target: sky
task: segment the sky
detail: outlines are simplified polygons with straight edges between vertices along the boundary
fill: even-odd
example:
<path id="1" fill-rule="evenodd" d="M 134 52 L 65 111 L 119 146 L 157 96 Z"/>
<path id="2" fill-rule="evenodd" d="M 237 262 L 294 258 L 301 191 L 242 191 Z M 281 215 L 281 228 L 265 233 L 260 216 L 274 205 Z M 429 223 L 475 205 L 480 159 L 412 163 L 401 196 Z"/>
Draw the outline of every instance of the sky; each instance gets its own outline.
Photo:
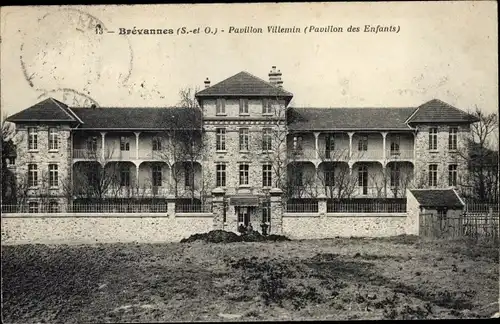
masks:
<path id="1" fill-rule="evenodd" d="M 73 106 L 88 106 L 93 103 L 102 106 L 152 107 L 173 106 L 179 103 L 179 89 L 202 87 L 206 77 L 214 84 L 243 70 L 266 80 L 272 65 L 282 71 L 283 87 L 294 94 L 293 105 L 297 107 L 415 107 L 435 97 L 463 110 L 478 108 L 486 112 L 498 112 L 498 59 L 497 4 L 493 1 L 462 1 L 457 2 L 294 3 L 280 4 L 138 5 L 2 7 L 0 14 L 0 92 L 2 116 L 14 114 L 50 96 Z M 153 29 L 172 30 L 174 34 L 148 35 L 135 33 L 120 35 L 120 27 L 124 30 Z M 267 26 L 296 27 L 301 33 L 267 33 Z M 229 33 L 230 28 L 248 27 L 263 28 L 263 33 Z M 399 32 L 365 32 L 366 25 L 391 28 Z M 328 26 L 343 28 L 342 32 L 313 32 L 316 27 L 328 30 Z M 201 32 L 177 35 L 177 30 L 183 27 Z M 96 24 L 101 24 L 103 34 L 96 33 Z M 347 31 L 350 26 L 359 27 L 359 32 Z M 217 28 L 216 34 L 205 34 L 206 27 L 213 33 Z"/>

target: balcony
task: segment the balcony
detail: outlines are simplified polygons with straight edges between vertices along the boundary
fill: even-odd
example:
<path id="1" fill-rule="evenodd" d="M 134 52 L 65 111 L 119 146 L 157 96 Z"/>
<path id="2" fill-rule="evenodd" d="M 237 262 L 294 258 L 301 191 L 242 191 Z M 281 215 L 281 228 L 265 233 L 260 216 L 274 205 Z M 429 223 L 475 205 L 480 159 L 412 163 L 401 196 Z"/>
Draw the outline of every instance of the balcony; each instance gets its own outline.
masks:
<path id="1" fill-rule="evenodd" d="M 152 160 L 157 161 L 164 160 L 166 156 L 166 153 L 161 151 L 152 151 L 154 150 L 147 152 L 139 152 L 139 159 L 144 160 Z"/>
<path id="2" fill-rule="evenodd" d="M 381 160 L 384 158 L 383 155 L 383 150 L 375 150 L 357 151 L 357 150 L 352 152 L 352 160 L 357 160 L 362 161 L 371 160 L 369 161 L 376 160 Z"/>
<path id="3" fill-rule="evenodd" d="M 346 150 L 341 150 L 325 151 L 324 154 L 325 160 L 334 161 L 348 161 L 349 159 L 349 153 L 348 149 Z"/>
<path id="4" fill-rule="evenodd" d="M 311 148 L 305 148 L 301 149 L 291 149 L 288 153 L 288 158 L 292 160 L 301 161 L 309 161 L 315 159 L 316 159 L 316 154 L 315 149 Z"/>
<path id="5" fill-rule="evenodd" d="M 414 150 L 402 150 L 392 151 L 388 150 L 386 153 L 386 156 L 387 160 L 393 161 L 402 160 L 413 160 L 414 158 Z"/>
<path id="6" fill-rule="evenodd" d="M 101 158 L 102 156 L 102 151 L 99 149 L 95 150 L 83 149 L 73 149 L 73 159 L 92 160 L 97 160 Z"/>

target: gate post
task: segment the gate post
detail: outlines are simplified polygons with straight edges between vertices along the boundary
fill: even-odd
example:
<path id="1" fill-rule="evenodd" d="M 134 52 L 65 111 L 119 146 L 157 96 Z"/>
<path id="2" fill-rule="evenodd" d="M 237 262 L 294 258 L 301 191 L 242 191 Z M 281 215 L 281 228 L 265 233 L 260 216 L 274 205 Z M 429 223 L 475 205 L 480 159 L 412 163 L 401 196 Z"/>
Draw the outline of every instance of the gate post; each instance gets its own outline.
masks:
<path id="1" fill-rule="evenodd" d="M 225 192 L 222 188 L 218 187 L 213 190 L 212 193 L 213 198 L 212 201 L 213 225 L 213 229 L 216 230 L 222 230 L 224 227 L 223 212 L 224 214 L 224 198 Z"/>
<path id="2" fill-rule="evenodd" d="M 169 195 L 166 197 L 167 207 L 167 213 L 168 217 L 173 218 L 175 217 L 175 213 L 176 197 L 173 195 Z"/>
<path id="3" fill-rule="evenodd" d="M 275 234 L 282 235 L 282 219 L 283 215 L 282 196 L 282 190 L 278 188 L 274 188 L 270 190 L 270 213 L 271 213 L 270 217 L 271 219 L 270 234 Z"/>

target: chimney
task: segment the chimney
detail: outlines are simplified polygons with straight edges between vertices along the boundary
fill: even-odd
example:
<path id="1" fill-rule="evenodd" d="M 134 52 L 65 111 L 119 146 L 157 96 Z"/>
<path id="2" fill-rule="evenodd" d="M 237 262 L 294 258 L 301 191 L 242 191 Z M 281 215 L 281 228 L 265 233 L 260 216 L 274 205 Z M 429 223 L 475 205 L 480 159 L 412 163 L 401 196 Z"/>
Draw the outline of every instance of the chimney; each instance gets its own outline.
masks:
<path id="1" fill-rule="evenodd" d="M 272 66 L 272 68 L 270 72 L 269 73 L 269 83 L 270 83 L 275 86 L 282 87 L 283 81 L 281 80 L 282 72 L 281 74 L 280 70 L 276 70 L 276 66 Z"/>
<path id="2" fill-rule="evenodd" d="M 210 81 L 208 77 L 207 77 L 205 81 L 204 80 L 205 88 L 211 87 L 210 86 Z"/>
<path id="3" fill-rule="evenodd" d="M 96 109 L 96 104 L 92 104 L 91 107 L 91 109 Z"/>

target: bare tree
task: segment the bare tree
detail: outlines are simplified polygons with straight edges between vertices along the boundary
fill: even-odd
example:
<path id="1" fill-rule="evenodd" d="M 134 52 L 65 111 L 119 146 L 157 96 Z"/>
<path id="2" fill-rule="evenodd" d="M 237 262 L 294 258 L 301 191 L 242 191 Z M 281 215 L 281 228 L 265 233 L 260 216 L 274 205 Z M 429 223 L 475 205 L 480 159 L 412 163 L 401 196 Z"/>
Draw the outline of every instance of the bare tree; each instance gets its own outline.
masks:
<path id="1" fill-rule="evenodd" d="M 459 185 L 464 196 L 476 199 L 480 201 L 489 201 L 493 202 L 498 200 L 498 144 L 498 116 L 496 113 L 484 113 L 476 106 L 475 110 L 469 113 L 478 119 L 478 122 L 471 124 L 470 133 L 461 138 L 461 142 L 466 144 L 458 148 L 459 157 L 467 164 L 468 170 L 468 177 L 459 177 Z"/>

